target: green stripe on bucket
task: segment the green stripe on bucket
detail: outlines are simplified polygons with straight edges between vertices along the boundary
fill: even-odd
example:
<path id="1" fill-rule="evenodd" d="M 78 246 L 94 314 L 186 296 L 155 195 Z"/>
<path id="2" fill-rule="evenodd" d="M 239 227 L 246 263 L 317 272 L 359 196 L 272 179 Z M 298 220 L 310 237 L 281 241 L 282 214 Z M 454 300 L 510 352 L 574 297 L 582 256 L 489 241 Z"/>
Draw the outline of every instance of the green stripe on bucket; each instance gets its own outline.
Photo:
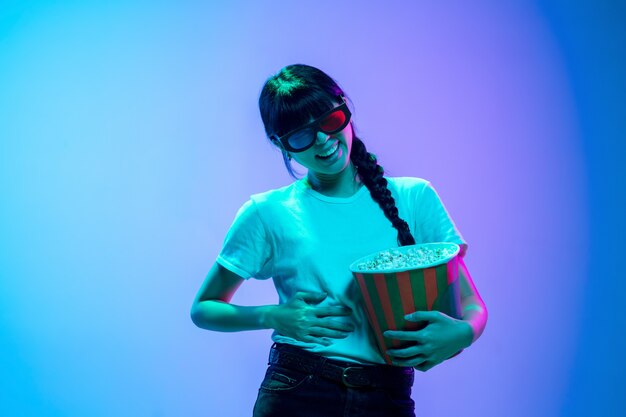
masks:
<path id="1" fill-rule="evenodd" d="M 426 294 L 424 284 L 424 277 L 422 269 L 415 269 L 410 271 L 409 270 L 412 291 L 415 308 L 416 311 L 427 311 L 426 298 Z M 426 322 L 419 322 L 417 325 L 417 329 L 425 328 Z"/>
<path id="2" fill-rule="evenodd" d="M 434 309 L 441 311 L 448 314 L 449 310 L 445 307 L 449 305 L 448 299 L 449 295 L 448 288 L 448 268 L 447 264 L 443 264 L 435 267 L 436 271 L 437 279 L 438 296 L 435 305 Z"/>
<path id="3" fill-rule="evenodd" d="M 386 329 L 396 329 L 395 319 L 393 313 L 386 280 L 385 274 L 374 274 L 374 279 L 381 304 L 383 311 L 385 319 Z M 395 347 L 399 347 L 401 341 L 397 340 L 391 340 L 391 346 Z M 390 344 L 386 342 L 386 346 Z"/>
<path id="4" fill-rule="evenodd" d="M 394 319 L 395 329 L 401 330 L 406 328 L 405 324 L 406 322 L 404 318 L 405 313 L 402 304 L 400 289 L 398 282 L 398 280 L 403 278 L 401 273 L 399 277 L 396 273 L 387 273 L 385 275 L 391 307 L 392 314 Z M 394 344 L 399 347 L 407 347 L 415 344 L 414 342 L 408 341 L 398 341 Z"/>
<path id="5" fill-rule="evenodd" d="M 395 327 L 397 329 L 402 329 L 404 321 L 404 314 L 399 286 L 397 282 L 398 278 L 395 273 L 385 273 L 385 278 L 387 285 L 389 297 L 391 305 L 391 309 L 393 314 Z"/>

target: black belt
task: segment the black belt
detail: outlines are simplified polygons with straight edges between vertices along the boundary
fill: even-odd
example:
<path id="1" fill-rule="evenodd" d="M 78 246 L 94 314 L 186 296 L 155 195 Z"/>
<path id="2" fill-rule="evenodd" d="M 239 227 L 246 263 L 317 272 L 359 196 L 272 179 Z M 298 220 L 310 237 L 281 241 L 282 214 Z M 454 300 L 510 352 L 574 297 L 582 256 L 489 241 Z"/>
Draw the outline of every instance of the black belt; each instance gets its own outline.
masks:
<path id="1" fill-rule="evenodd" d="M 342 384 L 348 387 L 357 388 L 370 387 L 412 386 L 414 375 L 413 367 L 400 367 L 388 365 L 363 365 L 331 359 L 312 353 L 291 345 L 275 343 L 270 350 L 269 360 L 268 364 L 280 366 L 285 368 L 316 375 Z"/>

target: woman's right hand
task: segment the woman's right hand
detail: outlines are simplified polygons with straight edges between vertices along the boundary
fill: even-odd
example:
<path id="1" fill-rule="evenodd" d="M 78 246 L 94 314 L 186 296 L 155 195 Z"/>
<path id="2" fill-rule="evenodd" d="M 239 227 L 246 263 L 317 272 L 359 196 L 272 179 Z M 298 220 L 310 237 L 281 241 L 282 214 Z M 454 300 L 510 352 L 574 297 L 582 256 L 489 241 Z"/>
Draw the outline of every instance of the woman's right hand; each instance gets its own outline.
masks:
<path id="1" fill-rule="evenodd" d="M 267 319 L 269 327 L 273 328 L 280 334 L 302 342 L 323 344 L 328 346 L 332 343 L 329 339 L 337 339 L 346 338 L 354 329 L 354 325 L 339 318 L 352 315 L 351 308 L 341 306 L 316 306 L 327 297 L 327 293 L 297 292 L 294 297 L 284 304 L 276 305 L 268 315 Z"/>

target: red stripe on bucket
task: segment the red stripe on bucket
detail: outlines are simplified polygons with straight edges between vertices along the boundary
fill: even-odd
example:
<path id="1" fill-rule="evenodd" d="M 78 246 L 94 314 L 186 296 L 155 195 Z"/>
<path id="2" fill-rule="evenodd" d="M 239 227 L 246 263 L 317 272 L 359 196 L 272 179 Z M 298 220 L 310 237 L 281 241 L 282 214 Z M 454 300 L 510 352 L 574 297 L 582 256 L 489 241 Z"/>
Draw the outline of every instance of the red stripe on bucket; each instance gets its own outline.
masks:
<path id="1" fill-rule="evenodd" d="M 383 311 L 387 323 L 387 328 L 392 329 L 397 329 L 393 315 L 391 306 L 390 299 L 387 287 L 384 274 L 373 274 L 374 281 L 379 297 Z M 392 339 L 392 344 L 395 348 L 400 345 L 400 341 L 396 339 Z"/>
<path id="2" fill-rule="evenodd" d="M 423 270 L 424 274 L 424 283 L 426 294 L 426 298 L 427 306 L 428 310 L 432 310 L 433 305 L 438 295 L 437 284 L 436 272 L 435 268 L 427 268 Z"/>
<path id="3" fill-rule="evenodd" d="M 375 314 L 374 313 L 374 308 L 362 274 L 355 273 L 356 278 L 361 290 L 362 295 L 364 299 L 366 306 L 366 311 L 370 319 L 370 323 L 374 329 L 375 336 L 377 337 L 380 347 L 385 346 L 385 341 L 379 324 Z M 384 358 L 387 363 L 391 363 L 391 358 L 382 350 L 382 354 Z"/>
<path id="4" fill-rule="evenodd" d="M 405 315 L 410 314 L 416 311 L 410 279 L 410 273 L 405 271 L 396 273 L 403 311 Z M 405 326 L 407 330 L 417 330 L 418 326 L 418 322 L 409 321 L 405 321 Z"/>

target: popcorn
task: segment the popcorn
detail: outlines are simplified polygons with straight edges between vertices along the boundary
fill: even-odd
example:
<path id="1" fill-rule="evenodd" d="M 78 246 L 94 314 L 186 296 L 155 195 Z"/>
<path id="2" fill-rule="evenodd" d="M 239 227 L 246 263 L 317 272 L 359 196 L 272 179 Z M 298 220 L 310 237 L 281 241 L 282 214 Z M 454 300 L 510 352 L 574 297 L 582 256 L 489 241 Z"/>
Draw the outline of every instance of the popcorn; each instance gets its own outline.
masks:
<path id="1" fill-rule="evenodd" d="M 436 263 L 439 261 L 451 258 L 459 250 L 453 246 L 444 247 L 438 246 L 432 248 L 421 246 L 423 247 L 412 247 L 403 252 L 397 249 L 390 249 L 379 252 L 372 258 L 357 264 L 357 268 L 362 271 L 397 269 L 407 269 L 422 268 Z"/>

